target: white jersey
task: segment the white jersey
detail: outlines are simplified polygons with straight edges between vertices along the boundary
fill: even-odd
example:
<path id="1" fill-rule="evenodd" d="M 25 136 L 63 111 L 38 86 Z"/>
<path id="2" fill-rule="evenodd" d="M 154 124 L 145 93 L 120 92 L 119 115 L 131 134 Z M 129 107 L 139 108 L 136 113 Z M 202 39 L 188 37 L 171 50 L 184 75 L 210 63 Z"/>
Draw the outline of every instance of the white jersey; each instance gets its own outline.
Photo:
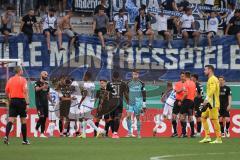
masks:
<path id="1" fill-rule="evenodd" d="M 41 21 L 42 21 L 43 25 L 43 30 L 50 28 L 55 29 L 57 28 L 57 17 L 53 16 L 54 17 L 50 17 L 49 15 L 44 15 Z"/>
<path id="2" fill-rule="evenodd" d="M 194 17 L 191 15 L 184 14 L 181 18 L 180 20 L 182 23 L 182 28 L 185 29 L 191 29 L 192 27 L 192 23 L 195 22 Z"/>
<path id="3" fill-rule="evenodd" d="M 129 18 L 125 15 L 122 17 L 121 17 L 118 15 L 117 14 L 114 18 L 114 21 L 116 25 L 115 24 L 115 29 L 116 29 L 121 32 L 122 30 L 122 32 L 127 30 L 126 27 L 126 23 L 128 19 Z"/>
<path id="4" fill-rule="evenodd" d="M 213 32 L 217 33 L 220 20 L 220 19 L 216 17 L 214 18 L 209 17 L 208 20 L 208 32 L 214 31 Z"/>
<path id="5" fill-rule="evenodd" d="M 55 90 L 51 88 L 50 87 L 50 91 L 49 94 L 50 92 L 50 97 L 51 101 L 49 101 L 49 120 L 56 120 L 59 115 L 59 109 L 60 97 L 59 93 Z"/>
<path id="6" fill-rule="evenodd" d="M 176 92 L 173 90 L 170 94 L 166 101 L 166 105 L 167 104 L 172 107 L 173 107 L 176 100 Z"/>
<path id="7" fill-rule="evenodd" d="M 157 30 L 160 31 L 167 31 L 167 21 L 169 17 L 170 16 L 162 15 L 164 16 L 158 15 L 155 16 L 157 23 L 157 28 L 158 26 Z"/>

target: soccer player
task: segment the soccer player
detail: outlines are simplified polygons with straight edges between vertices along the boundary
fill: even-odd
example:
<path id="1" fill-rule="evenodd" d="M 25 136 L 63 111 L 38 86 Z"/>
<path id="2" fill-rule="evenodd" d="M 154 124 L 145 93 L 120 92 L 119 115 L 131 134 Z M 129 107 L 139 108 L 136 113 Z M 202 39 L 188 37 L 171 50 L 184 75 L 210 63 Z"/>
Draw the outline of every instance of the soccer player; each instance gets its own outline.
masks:
<path id="1" fill-rule="evenodd" d="M 49 108 L 49 112 L 48 114 L 50 123 L 49 121 L 49 134 L 52 138 L 53 134 L 54 130 L 55 130 L 57 118 L 59 115 L 59 106 L 60 100 L 59 91 L 57 89 L 57 84 L 56 80 L 53 80 L 52 82 L 53 86 L 54 87 L 50 88 L 49 95 L 50 93 Z"/>
<path id="2" fill-rule="evenodd" d="M 219 113 L 220 117 L 219 118 L 221 129 L 222 137 L 230 137 L 229 129 L 230 125 L 230 112 L 229 112 L 231 108 L 232 98 L 232 93 L 230 87 L 226 86 L 225 84 L 225 80 L 223 76 L 221 76 L 219 77 L 220 87 L 220 108 Z M 226 128 L 225 133 L 224 130 L 224 125 Z M 226 125 L 223 124 L 226 123 Z"/>
<path id="3" fill-rule="evenodd" d="M 104 133 L 98 129 L 98 128 L 93 121 L 93 116 L 91 112 L 94 108 L 95 98 L 95 86 L 94 82 L 90 81 L 92 76 L 90 72 L 86 72 L 83 79 L 83 83 L 80 84 L 80 88 L 82 93 L 82 98 L 81 98 L 79 106 L 80 110 L 80 118 L 82 122 L 82 134 L 78 137 L 82 138 L 86 138 L 86 128 L 88 123 L 95 131 L 97 131 L 97 137 L 98 137 Z"/>
<path id="4" fill-rule="evenodd" d="M 192 74 L 191 76 L 191 80 L 195 83 L 196 87 L 196 95 L 194 101 L 194 107 L 195 115 L 197 122 L 197 132 L 196 136 L 199 137 L 201 136 L 201 130 L 202 126 L 201 119 L 201 112 L 200 107 L 202 102 L 203 104 L 203 87 L 199 81 L 198 82 L 199 76 L 196 74 Z"/>
<path id="5" fill-rule="evenodd" d="M 28 92 L 27 81 L 23 76 L 22 78 L 23 72 L 23 71 L 21 67 L 17 66 L 15 69 L 15 76 L 11 77 L 7 82 L 5 90 L 6 94 L 9 99 L 9 115 L 8 122 L 6 126 L 6 134 L 4 138 L 4 144 L 9 144 L 9 135 L 12 128 L 13 123 L 17 121 L 16 120 L 17 116 L 20 116 L 21 124 L 21 130 L 23 138 L 23 140 L 22 144 L 25 145 L 29 145 L 30 143 L 27 139 L 27 126 L 26 124 L 27 110 L 29 106 L 29 99 Z"/>
<path id="6" fill-rule="evenodd" d="M 180 24 L 182 32 L 183 37 L 185 42 L 185 45 L 187 49 L 190 48 L 189 43 L 189 38 L 194 38 L 194 48 L 196 51 L 199 40 L 200 34 L 195 28 L 195 22 L 194 18 L 192 14 L 192 10 L 191 8 L 187 8 L 185 14 L 184 13 L 180 20 Z"/>
<path id="7" fill-rule="evenodd" d="M 28 12 L 28 14 L 23 17 L 21 22 L 20 31 L 22 31 L 28 38 L 29 47 L 31 50 L 32 46 L 31 44 L 32 42 L 32 37 L 34 32 L 33 31 L 33 24 L 34 26 L 35 27 L 37 32 L 40 32 L 39 29 L 36 18 L 34 14 L 34 10 L 32 9 L 31 8 Z"/>
<path id="8" fill-rule="evenodd" d="M 219 98 L 220 94 L 220 86 L 219 81 L 216 76 L 215 78 L 214 71 L 214 67 L 211 65 L 206 65 L 205 68 L 204 72 L 207 77 L 208 77 L 207 88 L 206 97 L 203 103 L 204 109 L 201 116 L 202 117 L 202 121 L 203 127 L 205 131 L 205 138 L 198 143 L 205 143 L 220 144 L 222 143 L 220 127 L 219 120 L 219 114 L 220 102 Z M 217 138 L 216 139 L 216 140 L 211 142 L 210 133 L 210 132 L 207 120 L 209 117 L 212 122 L 214 127 L 214 130 Z"/>
<path id="9" fill-rule="evenodd" d="M 99 37 L 102 47 L 103 50 L 105 50 L 106 44 L 105 46 L 105 41 L 104 36 L 106 33 L 109 34 L 109 19 L 105 13 L 104 12 L 105 9 L 102 5 L 99 9 L 98 14 L 93 17 L 93 30 L 94 34 L 95 34 Z"/>
<path id="10" fill-rule="evenodd" d="M 69 116 L 68 116 L 70 121 L 69 130 L 69 135 L 70 133 L 69 137 L 73 137 L 74 135 L 77 131 L 76 132 L 77 126 L 76 128 L 77 120 L 78 120 L 80 116 L 80 112 L 79 103 L 81 99 L 82 98 L 80 89 L 79 85 L 76 81 L 72 81 L 71 86 L 71 104 L 69 112 Z"/>
<path id="11" fill-rule="evenodd" d="M 119 72 L 114 72 L 112 77 L 112 81 L 110 84 L 110 95 L 111 93 L 110 98 L 109 105 L 114 107 L 112 112 L 110 113 L 110 117 L 113 121 L 113 133 L 112 138 L 119 138 L 118 134 L 118 130 L 120 125 L 120 120 L 122 116 L 123 106 L 123 104 L 124 96 L 127 103 L 128 101 L 128 88 L 125 82 L 123 82 L 120 78 Z"/>
<path id="12" fill-rule="evenodd" d="M 128 19 L 127 14 L 126 16 L 123 9 L 120 9 L 118 14 L 114 17 L 114 26 L 117 39 L 118 44 L 119 43 L 121 39 L 121 36 L 126 36 L 128 39 L 129 46 L 131 44 L 132 38 L 132 34 L 130 30 L 129 31 L 128 23 Z"/>
<path id="13" fill-rule="evenodd" d="M 162 115 L 161 115 L 159 120 L 157 120 L 157 123 L 153 130 L 153 136 L 156 136 L 157 130 L 157 129 L 159 126 L 161 121 L 165 120 L 163 119 L 167 119 L 171 120 L 172 118 L 172 112 L 174 104 L 176 100 L 176 93 L 174 89 L 173 88 L 173 84 L 170 82 L 168 82 L 167 86 L 167 90 L 163 95 L 161 99 L 161 100 L 164 104 L 163 112 Z"/>
<path id="14" fill-rule="evenodd" d="M 48 12 L 42 19 L 40 25 L 41 23 L 41 29 L 43 30 L 43 34 L 46 36 L 48 52 L 50 55 L 51 51 L 50 42 L 50 38 L 51 34 L 52 36 L 56 36 L 57 34 L 58 38 L 59 51 L 65 50 L 62 46 L 62 33 L 59 28 L 58 25 L 57 21 L 57 17 L 55 15 L 55 10 L 54 8 L 50 8 Z"/>
<path id="15" fill-rule="evenodd" d="M 38 113 L 39 119 L 37 122 L 35 129 L 38 131 L 39 127 L 41 127 L 41 132 L 40 137 L 43 138 L 47 138 L 44 134 L 45 130 L 45 126 L 46 120 L 48 116 L 48 100 L 50 99 L 49 90 L 49 86 L 47 81 L 48 75 L 49 74 L 45 71 L 42 71 L 40 75 L 40 80 L 39 80 L 35 82 L 35 95 L 36 105 Z"/>
<path id="16" fill-rule="evenodd" d="M 152 49 L 153 49 L 152 44 L 152 42 L 154 38 L 154 32 L 152 30 L 150 21 L 150 17 L 145 13 L 145 9 L 144 8 L 140 8 L 139 11 L 139 15 L 136 17 L 135 22 L 135 30 L 138 37 L 139 43 L 138 49 L 140 50 L 142 47 L 142 43 L 143 35 L 147 35 L 149 38 L 149 48 Z"/>
<path id="17" fill-rule="evenodd" d="M 141 127 L 140 116 L 141 112 L 145 112 L 146 110 L 146 94 L 145 85 L 139 78 L 139 71 L 135 69 L 134 69 L 132 73 L 132 80 L 130 80 L 127 84 L 128 86 L 129 102 L 127 110 L 127 119 L 128 133 L 127 137 L 135 137 L 135 136 L 132 132 L 131 134 L 132 123 L 131 116 L 133 113 L 136 117 L 137 121 L 137 130 L 138 138 L 141 138 Z"/>
<path id="18" fill-rule="evenodd" d="M 190 124 L 191 130 L 191 137 L 193 138 L 195 137 L 194 128 L 193 112 L 194 106 L 194 101 L 196 90 L 196 86 L 194 82 L 190 79 L 191 75 L 190 72 L 185 72 L 185 81 L 184 85 L 185 91 L 184 89 L 184 94 L 180 102 L 179 101 L 179 105 L 181 105 L 180 113 L 180 117 L 182 129 L 182 133 L 181 137 L 183 138 L 187 137 L 186 126 L 187 128 L 187 116 L 188 116 Z"/>
<path id="19" fill-rule="evenodd" d="M 69 119 L 68 115 L 69 116 L 70 109 L 72 97 L 71 96 L 72 92 L 71 87 L 72 80 L 67 77 L 63 76 L 60 81 L 59 87 L 60 91 L 60 115 L 59 126 L 60 136 L 68 136 L 69 134 L 69 123 L 70 123 Z M 65 124 L 64 122 L 65 120 Z"/>
<path id="20" fill-rule="evenodd" d="M 185 77 L 185 73 L 183 72 L 181 72 L 180 77 L 180 81 L 176 82 L 174 86 L 174 89 L 176 93 L 176 100 L 173 107 L 172 116 L 172 125 L 174 133 L 173 133 L 171 137 L 178 137 L 177 128 L 177 121 L 179 113 L 180 113 L 181 105 L 180 100 L 181 102 L 184 92 L 185 88 L 184 87 Z"/>

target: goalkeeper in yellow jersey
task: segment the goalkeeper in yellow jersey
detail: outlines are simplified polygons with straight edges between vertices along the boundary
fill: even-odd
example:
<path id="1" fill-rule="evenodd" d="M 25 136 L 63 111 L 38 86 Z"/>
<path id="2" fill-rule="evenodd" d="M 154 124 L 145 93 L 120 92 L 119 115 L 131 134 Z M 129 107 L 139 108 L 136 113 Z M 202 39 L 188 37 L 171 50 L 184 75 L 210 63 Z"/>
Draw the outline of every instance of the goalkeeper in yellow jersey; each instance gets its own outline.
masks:
<path id="1" fill-rule="evenodd" d="M 201 116 L 203 127 L 205 131 L 205 137 L 204 139 L 199 142 L 201 143 L 211 143 L 213 144 L 218 143 L 222 143 L 221 136 L 219 120 L 219 114 L 220 102 L 219 98 L 220 92 L 220 86 L 218 78 L 214 75 L 214 67 L 211 65 L 206 65 L 205 68 L 204 72 L 205 74 L 208 78 L 207 86 L 207 90 L 206 97 L 202 106 L 202 114 Z M 217 138 L 216 139 L 215 141 L 211 141 L 209 127 L 207 121 L 207 120 L 209 117 L 211 121 L 214 126 L 214 130 Z"/>

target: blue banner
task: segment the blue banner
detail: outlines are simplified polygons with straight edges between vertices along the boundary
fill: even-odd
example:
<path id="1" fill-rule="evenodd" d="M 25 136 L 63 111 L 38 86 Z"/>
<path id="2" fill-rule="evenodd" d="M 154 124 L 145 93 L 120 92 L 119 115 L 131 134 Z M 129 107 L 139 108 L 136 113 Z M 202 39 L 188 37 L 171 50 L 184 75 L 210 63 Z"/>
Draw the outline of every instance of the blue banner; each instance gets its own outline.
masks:
<path id="1" fill-rule="evenodd" d="M 208 48 L 206 39 L 202 39 L 199 46 L 198 51 L 194 51 L 192 48 L 188 49 L 184 48 L 184 44 L 182 40 L 178 40 L 172 41 L 173 49 L 166 49 L 166 42 L 161 40 L 155 40 L 153 44 L 154 49 L 150 50 L 147 46 L 147 41 L 144 41 L 142 49 L 138 50 L 137 46 L 138 42 L 134 40 L 132 47 L 124 50 L 120 48 L 108 51 L 104 51 L 102 50 L 97 37 L 82 35 L 79 36 L 79 47 L 75 49 L 73 53 L 69 54 L 67 50 L 59 52 L 58 49 L 56 40 L 52 39 L 51 46 L 51 54 L 48 54 L 47 50 L 47 46 L 45 38 L 42 34 L 36 34 L 33 38 L 32 48 L 30 50 L 27 41 L 27 37 L 21 34 L 21 35 L 10 37 L 9 42 L 9 52 L 6 52 L 3 46 L 3 37 L 0 37 L 0 58 L 19 58 L 23 60 L 23 65 L 26 70 L 26 76 L 36 78 L 39 76 L 40 71 L 45 70 L 49 72 L 52 77 L 63 75 L 68 75 L 78 80 L 81 80 L 83 75 L 87 71 L 92 71 L 94 80 L 97 80 L 102 77 L 107 77 L 109 80 L 114 69 L 121 73 L 123 79 L 127 80 L 131 78 L 131 71 L 134 67 L 141 71 L 141 78 L 146 81 L 170 80 L 174 81 L 178 80 L 180 71 L 185 70 L 199 74 L 201 80 L 205 80 L 203 72 L 204 65 L 213 64 L 216 68 L 216 75 L 224 75 L 228 81 L 240 81 L 240 59 L 239 48 L 234 37 L 217 37 L 213 39 L 213 48 L 211 53 L 206 52 Z M 63 42 L 63 47 L 68 48 L 69 40 L 64 35 Z M 0 77 L 4 79 L 5 72 L 1 67 L 0 70 Z M 111 42 L 113 40 L 107 40 L 107 43 Z"/>

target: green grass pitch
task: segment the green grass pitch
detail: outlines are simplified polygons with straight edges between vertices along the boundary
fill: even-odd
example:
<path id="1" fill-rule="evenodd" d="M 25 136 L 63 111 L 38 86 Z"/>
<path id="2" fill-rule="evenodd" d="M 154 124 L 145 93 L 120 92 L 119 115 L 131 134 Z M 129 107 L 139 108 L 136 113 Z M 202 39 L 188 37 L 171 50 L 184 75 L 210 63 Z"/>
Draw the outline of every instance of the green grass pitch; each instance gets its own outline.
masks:
<path id="1" fill-rule="evenodd" d="M 16 138 L 12 138 L 9 145 L 0 144 L 0 159 L 3 160 L 236 160 L 240 159 L 240 139 L 223 139 L 224 144 L 198 144 L 199 138 L 192 139 L 170 138 L 144 138 L 140 139 L 134 138 L 123 138 L 119 139 L 101 138 L 98 139 L 94 138 L 83 139 L 75 138 L 47 138 L 49 139 L 34 138 L 30 139 L 31 145 L 27 146 L 21 145 L 21 139 Z"/>

